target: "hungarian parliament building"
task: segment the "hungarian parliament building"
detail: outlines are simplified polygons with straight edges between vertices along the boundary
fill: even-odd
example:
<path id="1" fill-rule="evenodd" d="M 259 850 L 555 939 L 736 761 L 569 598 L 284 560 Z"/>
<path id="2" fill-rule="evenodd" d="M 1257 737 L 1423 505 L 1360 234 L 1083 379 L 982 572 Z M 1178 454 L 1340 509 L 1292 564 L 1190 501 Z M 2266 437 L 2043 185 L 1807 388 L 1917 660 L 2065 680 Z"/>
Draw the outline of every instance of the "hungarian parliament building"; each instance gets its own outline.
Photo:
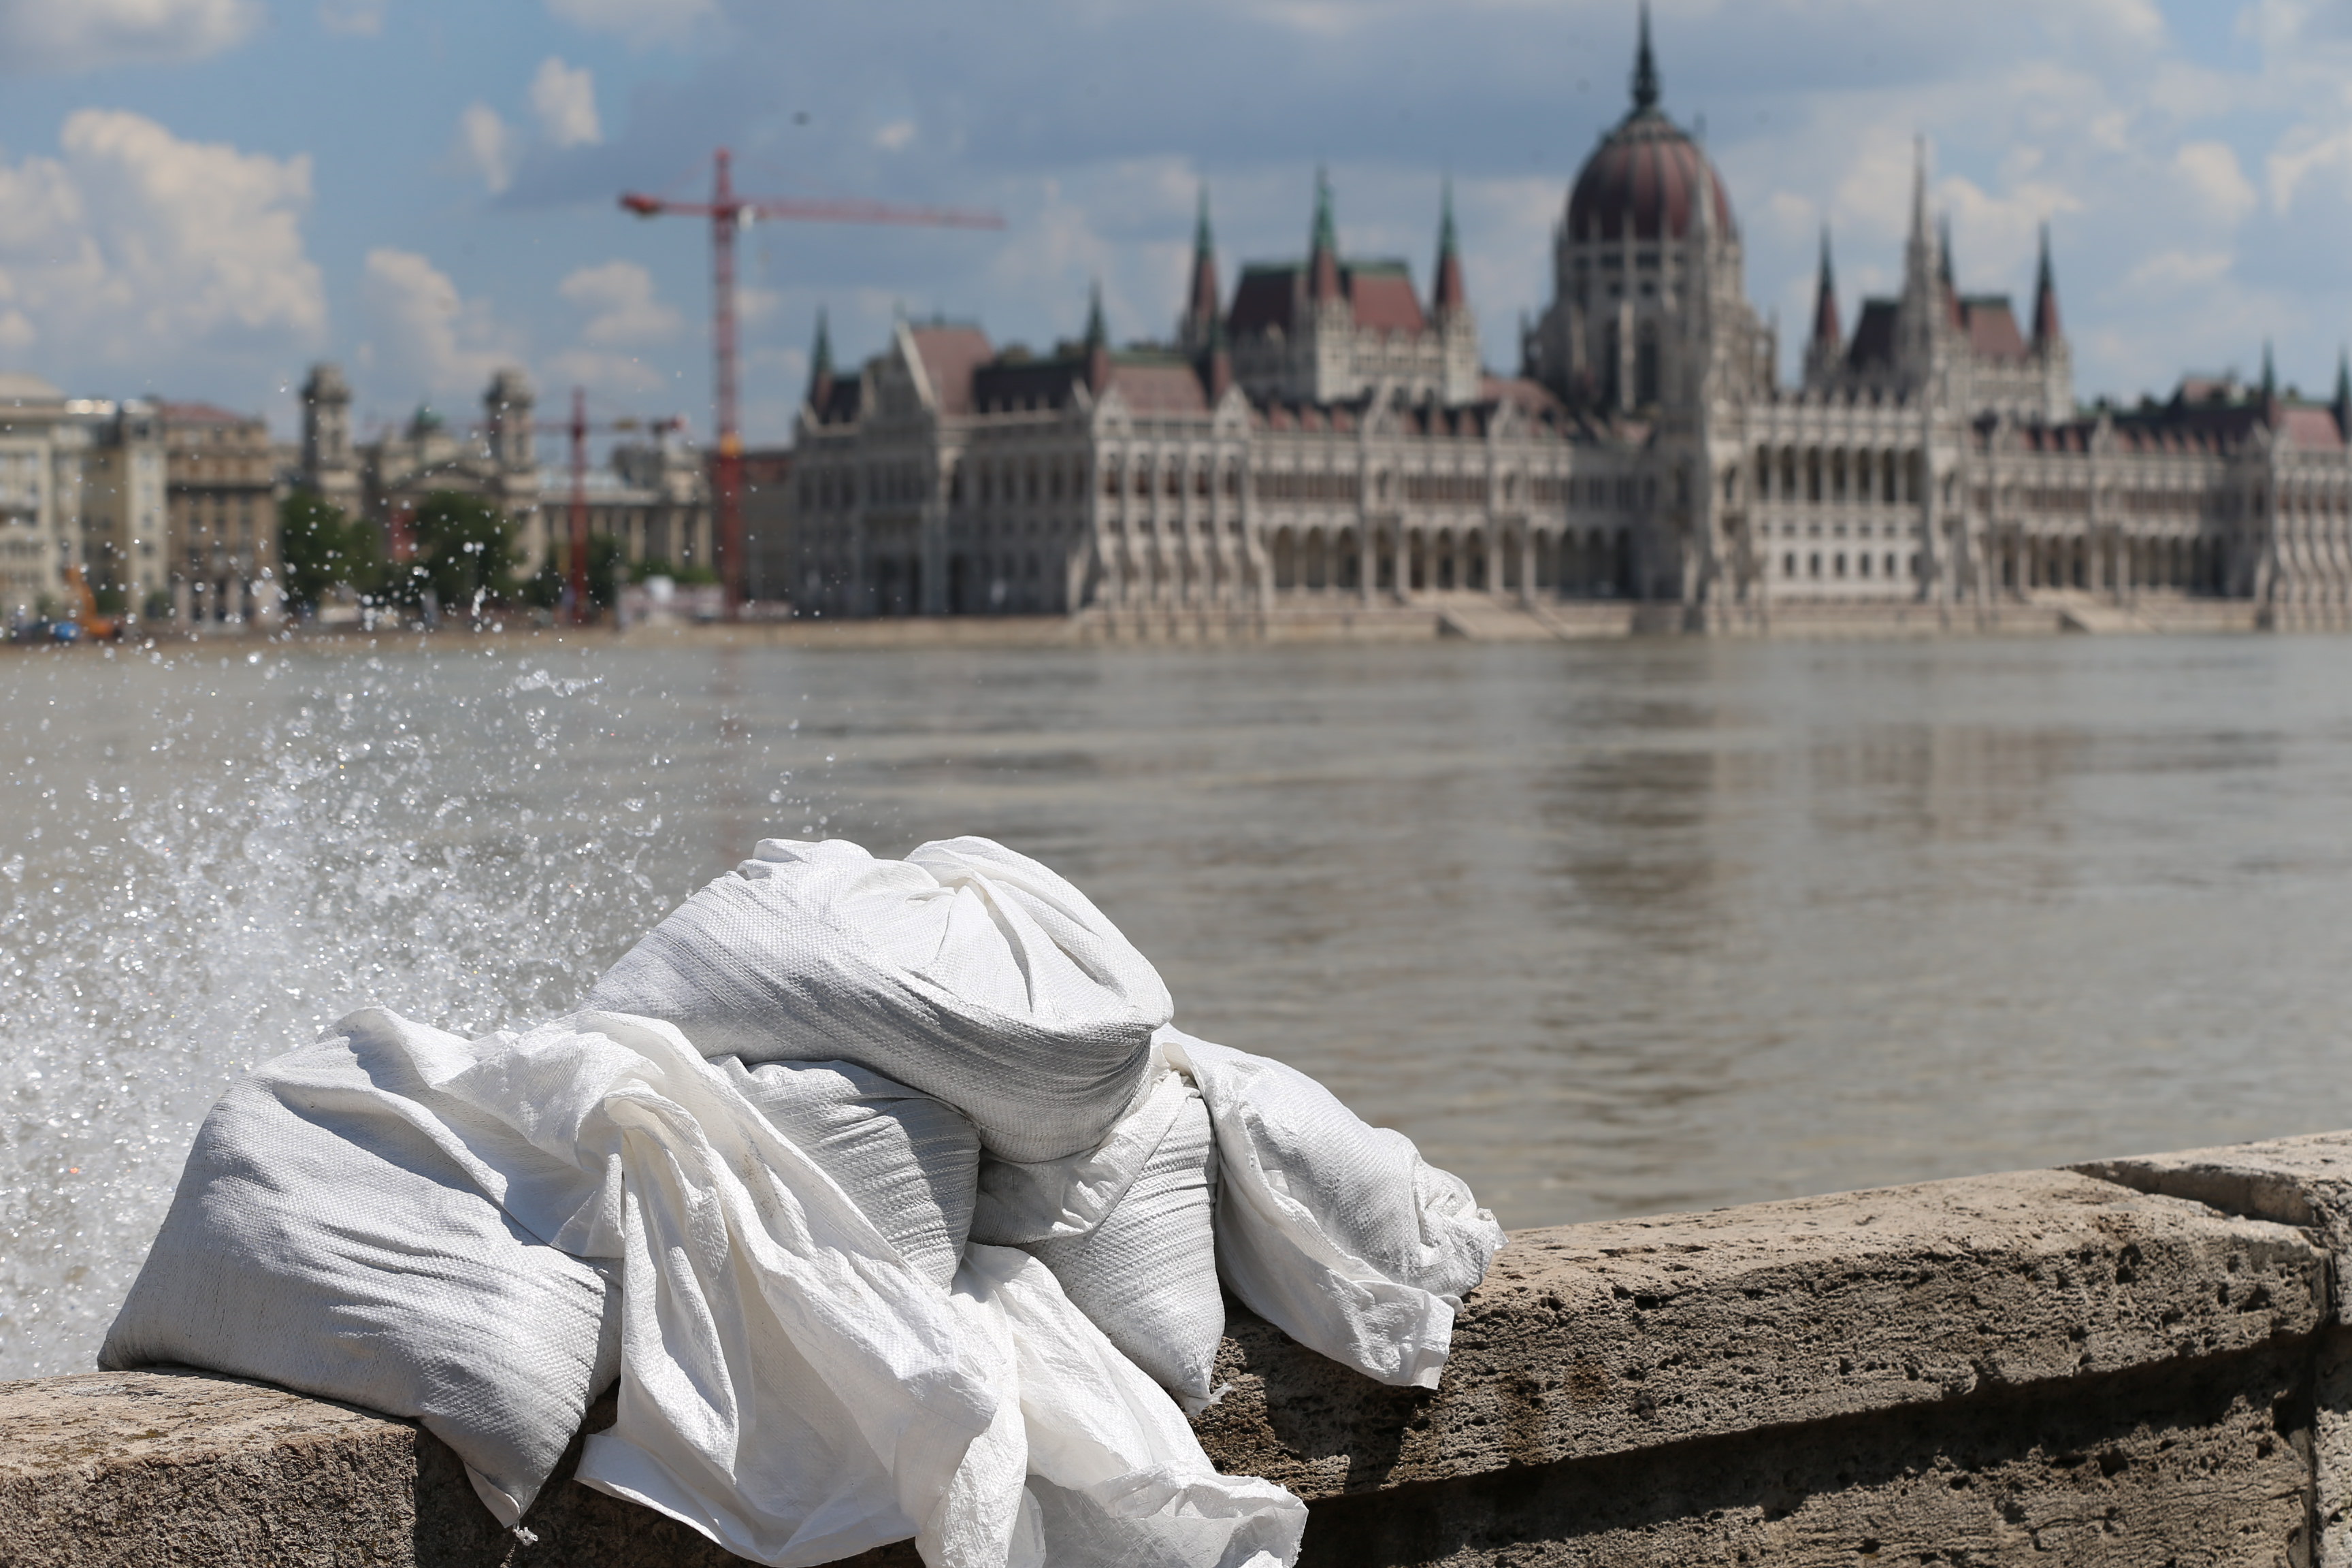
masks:
<path id="1" fill-rule="evenodd" d="M 785 583 L 799 615 L 1090 614 L 1140 625 L 1483 597 L 1542 613 L 1589 601 L 1635 601 L 1683 629 L 1729 629 L 1846 610 L 1952 617 L 2039 603 L 2154 606 L 2233 599 L 2262 625 L 2336 624 L 2352 611 L 2351 376 L 2326 405 L 2281 395 L 2272 380 L 2186 377 L 2168 402 L 2078 407 L 2045 231 L 2031 309 L 1957 286 L 1948 230 L 1930 221 L 1921 153 L 1899 296 L 1841 308 L 1825 235 L 1800 387 L 1780 382 L 1778 341 L 1744 293 L 1740 228 L 1727 191 L 1700 145 L 1665 115 L 1644 17 L 1629 110 L 1582 165 L 1553 237 L 1553 301 L 1525 332 L 1518 376 L 1486 372 L 1446 197 L 1425 296 L 1404 261 L 1342 256 L 1328 184 L 1318 174 L 1305 259 L 1246 265 L 1230 296 L 1222 284 L 1204 194 L 1187 294 L 1169 344 L 1113 347 L 1096 300 L 1083 337 L 1044 357 L 996 346 L 974 325 L 904 322 L 864 367 L 837 373 L 821 321 L 788 484 Z"/>

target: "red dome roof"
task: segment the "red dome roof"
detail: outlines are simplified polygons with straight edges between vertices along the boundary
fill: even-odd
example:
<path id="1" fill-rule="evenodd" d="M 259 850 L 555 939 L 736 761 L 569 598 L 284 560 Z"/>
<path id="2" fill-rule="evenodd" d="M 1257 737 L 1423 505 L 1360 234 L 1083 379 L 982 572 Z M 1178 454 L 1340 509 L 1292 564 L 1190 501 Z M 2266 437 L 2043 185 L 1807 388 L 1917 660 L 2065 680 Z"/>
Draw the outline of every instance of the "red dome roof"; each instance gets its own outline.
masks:
<path id="1" fill-rule="evenodd" d="M 1736 233 L 1730 205 L 1722 182 L 1699 147 L 1659 110 L 1645 108 L 1628 117 L 1599 147 L 1581 169 L 1568 204 L 1568 232 L 1571 241 L 1621 240 L 1629 224 L 1636 240 L 1682 239 L 1689 234 L 1697 212 L 1697 192 L 1711 193 L 1717 233 L 1727 237 Z"/>

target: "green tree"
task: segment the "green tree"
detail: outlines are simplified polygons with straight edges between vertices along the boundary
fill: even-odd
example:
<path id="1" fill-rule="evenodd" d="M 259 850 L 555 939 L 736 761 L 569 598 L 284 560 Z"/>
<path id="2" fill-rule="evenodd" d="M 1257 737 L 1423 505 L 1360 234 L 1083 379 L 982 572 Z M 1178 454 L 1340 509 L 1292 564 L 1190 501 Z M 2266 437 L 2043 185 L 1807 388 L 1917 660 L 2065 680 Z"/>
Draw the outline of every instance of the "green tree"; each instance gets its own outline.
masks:
<path id="1" fill-rule="evenodd" d="M 517 594 L 517 526 L 494 501 L 477 496 L 446 490 L 431 492 L 416 506 L 410 532 L 415 547 L 415 587 L 431 586 L 445 615 L 469 615 L 479 605 L 504 603 Z"/>
<path id="2" fill-rule="evenodd" d="M 625 551 L 621 540 L 612 534 L 596 534 L 591 538 L 587 569 L 588 589 L 591 604 L 600 609 L 610 609 L 618 603 L 620 588 L 626 570 Z"/>
<path id="3" fill-rule="evenodd" d="M 365 595 L 379 587 L 383 574 L 383 552 L 373 528 L 353 519 L 313 491 L 297 491 L 285 498 L 279 505 L 279 554 L 287 599 L 298 614 L 310 615 L 338 584 Z"/>

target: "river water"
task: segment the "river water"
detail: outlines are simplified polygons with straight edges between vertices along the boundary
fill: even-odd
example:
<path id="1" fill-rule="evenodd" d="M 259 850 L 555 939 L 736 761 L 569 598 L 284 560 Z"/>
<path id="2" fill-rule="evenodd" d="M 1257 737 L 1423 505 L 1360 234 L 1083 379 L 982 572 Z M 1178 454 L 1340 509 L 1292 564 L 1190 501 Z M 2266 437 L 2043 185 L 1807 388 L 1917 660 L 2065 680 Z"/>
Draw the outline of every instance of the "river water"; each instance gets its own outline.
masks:
<path id="1" fill-rule="evenodd" d="M 1578 645 L 891 651 L 646 648 L 521 640 L 30 654 L 0 661 L 0 1376 L 86 1369 L 167 1201 L 195 1123 L 229 1076 L 371 1001 L 470 1033 L 564 1010 L 645 926 L 764 836 L 848 836 L 884 854 L 958 832 L 992 835 L 1065 870 L 1160 964 L 1193 1033 L 1291 1060 L 1468 1179 L 1509 1226 L 1652 1212 L 2352 1125 L 2342 994 L 2352 947 L 2352 640 L 2245 638 L 1815 644 L 1645 640 Z"/>

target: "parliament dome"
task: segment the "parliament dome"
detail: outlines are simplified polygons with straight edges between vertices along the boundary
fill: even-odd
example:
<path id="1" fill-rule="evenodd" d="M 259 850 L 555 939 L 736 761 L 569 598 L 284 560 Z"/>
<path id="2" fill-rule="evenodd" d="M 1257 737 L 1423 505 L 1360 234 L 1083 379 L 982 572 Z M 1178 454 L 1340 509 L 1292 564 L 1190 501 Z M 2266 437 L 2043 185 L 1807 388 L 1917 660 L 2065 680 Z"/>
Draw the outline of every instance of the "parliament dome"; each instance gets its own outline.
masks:
<path id="1" fill-rule="evenodd" d="M 1571 242 L 1620 241 L 1630 232 L 1634 240 L 1684 239 L 1694 228 L 1702 200 L 1712 200 L 1715 230 L 1727 237 L 1736 232 L 1729 200 L 1722 181 L 1698 144 L 1669 119 L 1659 107 L 1660 85 L 1649 42 L 1645 11 L 1633 79 L 1633 108 L 1586 161 L 1570 193 L 1566 230 Z"/>

